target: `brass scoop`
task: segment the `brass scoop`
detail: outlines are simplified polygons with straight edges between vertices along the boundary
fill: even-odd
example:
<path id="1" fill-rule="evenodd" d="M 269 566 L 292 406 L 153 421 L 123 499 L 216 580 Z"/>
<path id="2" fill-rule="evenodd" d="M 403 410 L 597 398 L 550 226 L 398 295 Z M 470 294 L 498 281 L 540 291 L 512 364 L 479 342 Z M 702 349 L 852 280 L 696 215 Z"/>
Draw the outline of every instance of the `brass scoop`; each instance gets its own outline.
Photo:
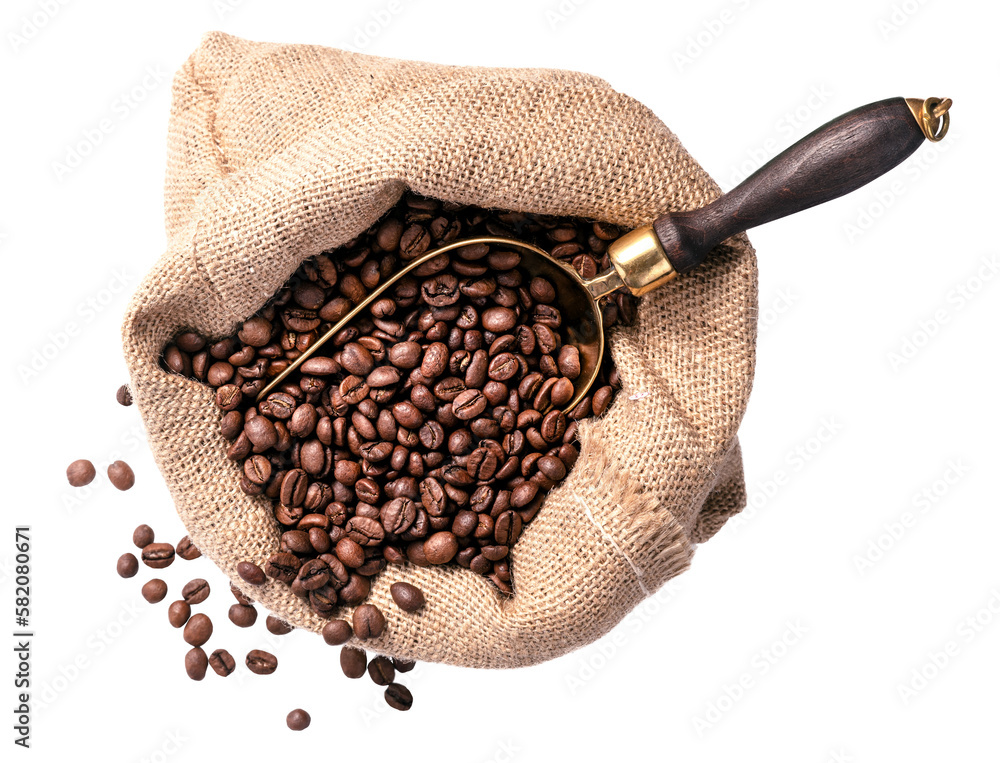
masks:
<path id="1" fill-rule="evenodd" d="M 948 131 L 951 99 L 912 99 L 894 98 L 863 106 L 827 123 L 767 163 L 737 187 L 700 209 L 666 214 L 610 243 L 607 251 L 612 267 L 590 279 L 582 279 L 576 271 L 531 244 L 503 237 L 479 237 L 455 241 L 416 258 L 383 283 L 323 335 L 257 395 L 259 401 L 405 275 L 443 253 L 478 242 L 520 253 L 520 269 L 551 281 L 556 293 L 556 306 L 567 320 L 562 329 L 580 352 L 581 371 L 574 383 L 575 394 L 563 411 L 569 412 L 584 398 L 596 378 L 604 351 L 604 331 L 599 300 L 623 287 L 639 297 L 699 265 L 717 244 L 743 231 L 839 197 L 857 189 L 897 166 L 919 147 L 925 138 L 939 142 Z"/>

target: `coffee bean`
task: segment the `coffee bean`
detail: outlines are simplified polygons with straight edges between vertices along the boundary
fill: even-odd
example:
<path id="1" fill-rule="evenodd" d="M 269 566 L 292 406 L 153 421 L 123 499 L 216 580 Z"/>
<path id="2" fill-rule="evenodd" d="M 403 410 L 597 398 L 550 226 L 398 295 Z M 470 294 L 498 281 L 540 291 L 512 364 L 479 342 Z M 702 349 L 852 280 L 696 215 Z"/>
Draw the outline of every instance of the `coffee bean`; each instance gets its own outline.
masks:
<path id="1" fill-rule="evenodd" d="M 135 546 L 141 549 L 153 543 L 155 539 L 154 531 L 147 525 L 143 524 L 136 527 L 133 533 L 132 539 Z"/>
<path id="2" fill-rule="evenodd" d="M 162 579 L 152 579 L 143 585 L 141 592 L 144 599 L 150 603 L 157 603 L 163 600 L 167 593 L 167 585 Z"/>
<path id="3" fill-rule="evenodd" d="M 250 627 L 255 624 L 257 617 L 257 612 L 256 607 L 239 604 L 234 604 L 229 608 L 228 615 L 230 621 L 238 627 L 243 628 Z"/>
<path id="4" fill-rule="evenodd" d="M 426 602 L 422 591 L 411 584 L 403 582 L 397 582 L 390 585 L 390 593 L 394 601 L 403 611 L 412 613 L 422 608 Z"/>
<path id="5" fill-rule="evenodd" d="M 208 658 L 208 664 L 213 670 L 217 674 L 222 677 L 228 677 L 235 669 L 235 660 L 227 650 L 223 649 L 216 649 Z"/>
<path id="6" fill-rule="evenodd" d="M 410 672 L 416 665 L 415 661 L 405 660 L 393 657 L 392 660 L 394 666 L 397 671 L 403 673 Z"/>
<path id="7" fill-rule="evenodd" d="M 246 664 L 249 670 L 254 673 L 260 675 L 269 675 L 274 673 L 277 668 L 278 662 L 276 657 L 272 654 L 262 650 L 255 649 L 248 652 L 246 659 Z"/>
<path id="8" fill-rule="evenodd" d="M 190 605 L 200 604 L 207 599 L 210 593 L 210 586 L 206 580 L 198 578 L 192 580 L 185 585 L 182 590 L 183 599 Z"/>
<path id="9" fill-rule="evenodd" d="M 380 637 L 385 626 L 385 618 L 378 608 L 370 604 L 363 604 L 355 609 L 352 619 L 354 635 L 358 638 L 364 640 Z"/>
<path id="10" fill-rule="evenodd" d="M 301 564 L 298 558 L 290 553 L 275 553 L 266 562 L 264 570 L 267 576 L 284 583 L 291 583 L 296 577 Z"/>
<path id="11" fill-rule="evenodd" d="M 376 520 L 371 518 L 360 516 L 355 516 L 348 521 L 346 527 L 349 538 L 362 546 L 375 546 L 382 542 L 385 532 L 381 524 Z"/>
<path id="12" fill-rule="evenodd" d="M 390 683 L 386 689 L 384 694 L 386 702 L 391 707 L 398 710 L 403 711 L 409 710 L 412 705 L 413 700 L 411 692 L 403 685 L 396 683 Z"/>
<path id="13" fill-rule="evenodd" d="M 174 548 L 171 544 L 165 543 L 150 543 L 142 549 L 141 556 L 143 563 L 151 568 L 160 569 L 170 566 L 174 562 L 175 552 Z"/>
<path id="14" fill-rule="evenodd" d="M 487 404 L 487 400 L 479 390 L 473 389 L 467 389 L 456 396 L 452 404 L 452 408 L 454 415 L 460 419 L 465 420 L 473 419 L 481 414 L 485 411 Z"/>
<path id="15" fill-rule="evenodd" d="M 265 622 L 265 626 L 268 631 L 275 635 L 286 635 L 294 630 L 294 627 L 272 615 L 267 615 Z"/>
<path id="16" fill-rule="evenodd" d="M 266 581 L 266 577 L 264 571 L 257 565 L 250 562 L 244 561 L 237 564 L 237 572 L 241 579 L 247 583 L 254 586 L 262 586 Z"/>
<path id="17" fill-rule="evenodd" d="M 407 531 L 416 519 L 417 507 L 413 501 L 405 497 L 400 497 L 392 500 L 382 506 L 380 513 L 380 520 L 385 532 L 398 535 Z"/>
<path id="18" fill-rule="evenodd" d="M 191 615 L 191 609 L 189 604 L 181 599 L 172 603 L 168 608 L 168 619 L 172 627 L 179 628 L 185 625 L 188 621 Z"/>
<path id="19" fill-rule="evenodd" d="M 426 559 L 430 564 L 438 565 L 447 563 L 454 557 L 458 550 L 457 539 L 453 533 L 446 531 L 442 531 L 433 534 L 426 539 L 423 544 L 423 552 Z"/>
<path id="20" fill-rule="evenodd" d="M 67 469 L 66 474 L 70 485 L 74 487 L 81 487 L 90 483 L 96 477 L 96 471 L 93 464 L 88 460 L 82 458 L 71 463 Z"/>
<path id="21" fill-rule="evenodd" d="M 353 636 L 353 631 L 351 626 L 346 620 L 338 619 L 332 619 L 325 624 L 322 630 L 322 636 L 325 642 L 329 645 L 340 645 L 346 643 Z"/>
<path id="22" fill-rule="evenodd" d="M 205 652 L 199 646 L 195 646 L 186 653 L 185 658 L 185 668 L 188 676 L 193 680 L 200 681 L 205 677 L 208 665 L 208 658 Z"/>
<path id="23" fill-rule="evenodd" d="M 175 550 L 177 556 L 179 556 L 183 559 L 188 561 L 196 559 L 201 556 L 201 551 L 194 545 L 189 536 L 185 535 L 178 543 Z"/>
<path id="24" fill-rule="evenodd" d="M 367 660 L 365 651 L 359 648 L 350 646 L 344 646 L 341 651 L 340 658 L 340 662 L 343 673 L 349 678 L 356 679 L 362 677 L 367 672 Z"/>
<path id="25" fill-rule="evenodd" d="M 347 584 L 340 590 L 339 595 L 341 603 L 350 606 L 361 603 L 368 595 L 370 591 L 370 582 L 369 578 L 361 574 L 351 573 Z"/>
<path id="26" fill-rule="evenodd" d="M 135 484 L 135 476 L 130 466 L 123 461 L 118 460 L 110 464 L 107 471 L 109 479 L 112 485 L 119 490 L 124 491 L 129 489 Z"/>
<path id="27" fill-rule="evenodd" d="M 193 646 L 199 647 L 208 641 L 211 636 L 213 631 L 213 627 L 211 619 L 203 613 L 198 613 L 191 616 L 184 627 L 183 637 L 186 642 Z"/>
<path id="28" fill-rule="evenodd" d="M 300 731 L 305 729 L 311 724 L 311 717 L 304 709 L 294 709 L 287 714 L 286 719 L 286 723 L 289 729 L 296 731 Z"/>
<path id="29" fill-rule="evenodd" d="M 134 554 L 130 553 L 125 553 L 119 559 L 117 565 L 117 571 L 120 576 L 124 578 L 130 578 L 136 575 L 138 571 L 138 561 Z"/>
<path id="30" fill-rule="evenodd" d="M 393 682 L 395 677 L 395 668 L 390 658 L 380 655 L 373 658 L 367 667 L 367 671 L 373 682 L 377 685 L 382 686 L 386 686 Z"/>

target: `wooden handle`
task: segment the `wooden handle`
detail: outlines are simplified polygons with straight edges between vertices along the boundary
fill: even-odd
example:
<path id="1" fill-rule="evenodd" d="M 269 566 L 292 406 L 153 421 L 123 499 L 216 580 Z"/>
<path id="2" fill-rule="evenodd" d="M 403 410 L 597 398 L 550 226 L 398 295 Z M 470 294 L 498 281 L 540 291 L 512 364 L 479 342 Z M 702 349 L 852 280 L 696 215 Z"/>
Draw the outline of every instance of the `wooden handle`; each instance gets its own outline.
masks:
<path id="1" fill-rule="evenodd" d="M 700 209 L 661 216 L 652 225 L 675 271 L 683 273 L 700 264 L 711 249 L 724 240 L 746 230 L 844 195 L 863 186 L 898 165 L 918 148 L 926 136 L 905 99 L 893 98 L 860 107 L 824 125 L 773 159 L 733 190 Z"/>

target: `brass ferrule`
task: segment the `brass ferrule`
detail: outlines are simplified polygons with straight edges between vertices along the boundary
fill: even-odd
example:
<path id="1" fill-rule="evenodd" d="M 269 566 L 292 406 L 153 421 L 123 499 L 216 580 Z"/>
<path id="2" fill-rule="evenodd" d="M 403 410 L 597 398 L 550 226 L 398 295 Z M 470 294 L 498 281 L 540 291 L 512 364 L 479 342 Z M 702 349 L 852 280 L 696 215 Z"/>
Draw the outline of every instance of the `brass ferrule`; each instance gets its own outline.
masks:
<path id="1" fill-rule="evenodd" d="M 942 140 L 947 133 L 950 123 L 949 109 L 952 104 L 951 99 L 931 98 L 924 99 L 912 98 L 906 98 L 906 103 L 925 136 L 929 141 L 936 142 Z"/>
<path id="2" fill-rule="evenodd" d="M 651 225 L 647 225 L 636 229 L 620 237 L 609 245 L 607 252 L 612 264 L 627 288 L 636 296 L 641 296 L 672 279 L 677 275 Z"/>

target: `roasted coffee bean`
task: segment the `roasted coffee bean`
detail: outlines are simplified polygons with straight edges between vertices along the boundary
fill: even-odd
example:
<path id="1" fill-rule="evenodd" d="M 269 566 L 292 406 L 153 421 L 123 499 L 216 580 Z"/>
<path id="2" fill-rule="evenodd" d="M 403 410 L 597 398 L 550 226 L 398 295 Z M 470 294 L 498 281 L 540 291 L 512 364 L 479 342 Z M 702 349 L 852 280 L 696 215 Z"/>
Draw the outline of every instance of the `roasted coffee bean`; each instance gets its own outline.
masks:
<path id="1" fill-rule="evenodd" d="M 189 536 L 185 535 L 178 543 L 175 550 L 176 555 L 187 561 L 190 561 L 199 558 L 202 552 L 194 545 Z"/>
<path id="2" fill-rule="evenodd" d="M 116 398 L 118 403 L 123 406 L 131 406 L 133 402 L 132 396 L 128 386 L 123 384 L 117 389 Z"/>
<path id="3" fill-rule="evenodd" d="M 362 640 L 377 638 L 382 634 L 385 626 L 385 619 L 381 611 L 375 606 L 371 604 L 363 604 L 355 609 L 352 619 L 353 632 L 356 637 Z"/>
<path id="4" fill-rule="evenodd" d="M 183 627 L 188 621 L 191 615 L 191 609 L 188 603 L 182 600 L 179 600 L 172 603 L 168 608 L 168 619 L 171 625 L 176 628 Z"/>
<path id="5" fill-rule="evenodd" d="M 410 672 L 415 667 L 416 663 L 415 661 L 399 659 L 394 657 L 392 660 L 393 665 L 398 672 L 405 673 Z"/>
<path id="6" fill-rule="evenodd" d="M 113 486 L 119 490 L 124 491 L 130 489 L 135 484 L 135 476 L 130 466 L 123 461 L 118 460 L 110 464 L 107 471 L 109 480 Z"/>
<path id="7" fill-rule="evenodd" d="M 426 559 L 430 564 L 440 565 L 449 562 L 454 557 L 458 550 L 458 545 L 456 537 L 453 533 L 446 531 L 442 531 L 433 534 L 424 541 L 423 546 L 423 552 Z"/>
<path id="8" fill-rule="evenodd" d="M 175 554 L 175 549 L 171 544 L 165 543 L 150 543 L 142 549 L 141 555 L 143 563 L 150 568 L 159 569 L 165 568 L 171 565 L 174 560 Z"/>
<path id="9" fill-rule="evenodd" d="M 400 497 L 392 500 L 382 506 L 380 513 L 380 520 L 385 532 L 398 535 L 407 531 L 416 519 L 417 507 L 413 501 L 405 497 Z"/>
<path id="10" fill-rule="evenodd" d="M 286 717 L 286 724 L 288 728 L 294 731 L 300 731 L 305 729 L 311 724 L 311 718 L 308 712 L 300 708 L 290 711 Z"/>
<path id="11" fill-rule="evenodd" d="M 235 669 L 235 660 L 227 650 L 223 649 L 216 649 L 208 658 L 208 664 L 213 670 L 217 674 L 222 677 L 228 677 Z"/>
<path id="12" fill-rule="evenodd" d="M 268 631 L 275 635 L 285 635 L 293 631 L 294 627 L 272 615 L 267 615 L 265 622 L 265 626 Z"/>
<path id="13" fill-rule="evenodd" d="M 394 601 L 400 608 L 406 612 L 414 612 L 422 608 L 426 602 L 422 591 L 411 584 L 403 582 L 397 582 L 390 585 L 390 593 Z"/>
<path id="14" fill-rule="evenodd" d="M 182 594 L 184 601 L 191 605 L 199 604 L 206 600 L 210 594 L 210 588 L 209 584 L 206 580 L 198 578 L 190 581 L 182 588 Z"/>
<path id="15" fill-rule="evenodd" d="M 141 592 L 144 599 L 150 603 L 157 603 L 163 600 L 167 593 L 168 588 L 166 583 L 160 579 L 152 579 L 143 585 Z"/>
<path id="16" fill-rule="evenodd" d="M 199 646 L 195 646 L 186 653 L 185 658 L 185 668 L 188 676 L 192 679 L 198 681 L 202 680 L 205 676 L 209 662 L 205 652 Z"/>
<path id="17" fill-rule="evenodd" d="M 233 604 L 228 611 L 228 616 L 231 622 L 238 627 L 245 628 L 250 627 L 255 624 L 257 617 L 257 612 L 256 607 L 239 604 Z"/>
<path id="18" fill-rule="evenodd" d="M 370 677 L 375 684 L 381 686 L 386 686 L 393 682 L 395 677 L 395 668 L 390 658 L 380 655 L 373 658 L 367 667 L 367 671 Z"/>
<path id="19" fill-rule="evenodd" d="M 341 651 L 340 658 L 340 662 L 343 673 L 349 678 L 355 679 L 364 676 L 367 670 L 367 660 L 365 651 L 359 648 L 350 646 L 344 646 Z"/>
<path id="20" fill-rule="evenodd" d="M 488 403 L 485 397 L 480 390 L 474 389 L 467 389 L 456 396 L 452 404 L 452 408 L 454 415 L 460 419 L 465 420 L 473 419 L 484 412 Z"/>
<path id="21" fill-rule="evenodd" d="M 242 579 L 249 584 L 255 586 L 262 586 L 266 581 L 266 576 L 263 570 L 256 564 L 244 561 L 237 564 L 237 572 Z"/>
<path id="22" fill-rule="evenodd" d="M 401 711 L 405 711 L 411 708 L 413 700 L 411 692 L 403 685 L 396 683 L 390 683 L 387 687 L 384 694 L 387 703 L 391 707 Z"/>
<path id="23" fill-rule="evenodd" d="M 132 537 L 133 543 L 136 547 L 141 549 L 153 543 L 155 539 L 155 535 L 153 529 L 147 525 L 143 524 L 136 527 Z"/>
<path id="24" fill-rule="evenodd" d="M 351 626 L 346 620 L 338 619 L 332 619 L 325 624 L 322 630 L 322 636 L 326 644 L 331 645 L 341 645 L 347 642 L 352 637 L 353 633 Z"/>
<path id="25" fill-rule="evenodd" d="M 301 564 L 300 560 L 293 554 L 289 553 L 277 553 L 270 556 L 265 565 L 264 571 L 267 576 L 284 583 L 290 584 L 296 577 Z"/>
<path id="26" fill-rule="evenodd" d="M 276 671 L 278 663 L 277 658 L 272 654 L 262 650 L 255 649 L 248 652 L 245 662 L 249 670 L 254 673 L 260 675 L 268 675 L 272 674 Z"/>
<path id="27" fill-rule="evenodd" d="M 346 528 L 349 538 L 362 546 L 375 546 L 381 543 L 384 537 L 385 532 L 381 524 L 376 520 L 371 518 L 360 516 L 356 516 L 347 521 Z"/>
<path id="28" fill-rule="evenodd" d="M 184 627 L 183 637 L 186 642 L 193 646 L 199 647 L 206 643 L 212 635 L 213 627 L 211 619 L 205 613 L 198 613 L 191 616 Z"/>
<path id="29" fill-rule="evenodd" d="M 121 577 L 126 578 L 134 577 L 137 573 L 139 568 L 138 561 L 134 554 L 130 553 L 125 553 L 118 559 L 117 568 L 117 572 Z"/>
<path id="30" fill-rule="evenodd" d="M 66 474 L 70 485 L 74 487 L 82 487 L 92 482 L 96 475 L 96 471 L 93 464 L 88 460 L 82 458 L 71 463 L 67 469 Z"/>

